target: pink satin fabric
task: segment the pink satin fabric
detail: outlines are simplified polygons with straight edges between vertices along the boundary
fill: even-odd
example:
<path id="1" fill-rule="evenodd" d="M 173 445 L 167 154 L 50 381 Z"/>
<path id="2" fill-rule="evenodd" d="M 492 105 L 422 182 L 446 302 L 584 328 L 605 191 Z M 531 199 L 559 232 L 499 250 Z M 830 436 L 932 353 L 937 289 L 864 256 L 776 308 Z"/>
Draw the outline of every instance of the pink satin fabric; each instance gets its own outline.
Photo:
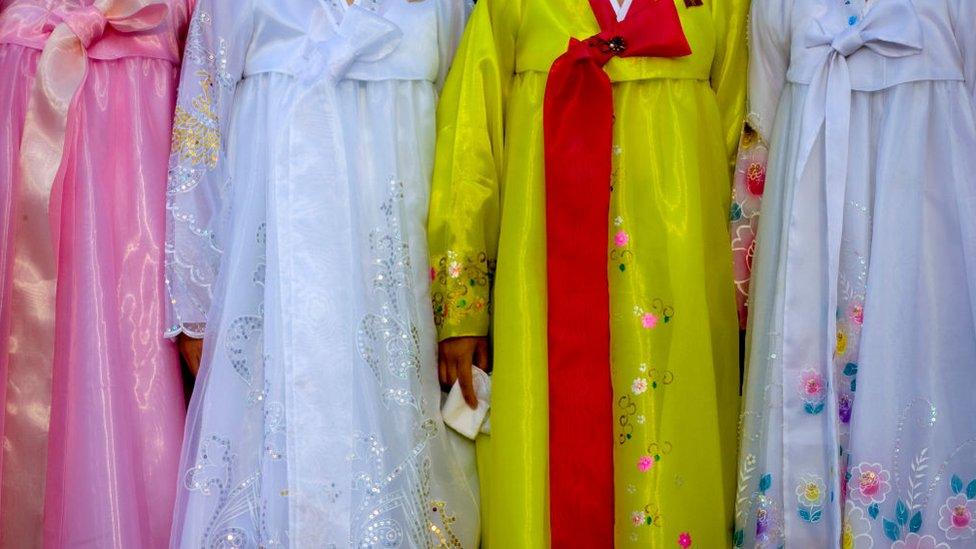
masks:
<path id="1" fill-rule="evenodd" d="M 0 86 L 0 108 L 11 115 L 0 122 L 0 251 L 0 342 L 0 380 L 7 396 L 0 422 L 5 443 L 0 463 L 0 547 L 49 547 L 166 547 L 182 432 L 184 405 L 177 355 L 171 344 L 163 338 L 163 253 L 167 162 L 177 73 L 176 56 L 190 7 L 187 0 L 171 0 L 166 18 L 155 28 L 130 35 L 102 22 L 86 1 L 7 1 L 0 16 L 0 74 L 16 76 Z M 88 45 L 83 75 L 76 94 L 64 84 L 66 73 L 44 75 L 53 83 L 44 93 L 55 98 L 76 97 L 63 120 L 63 138 L 46 118 L 38 133 L 45 141 L 33 154 L 49 155 L 63 143 L 63 160 L 43 167 L 55 176 L 53 192 L 44 196 L 43 182 L 16 172 L 25 122 L 37 115 L 37 87 L 31 83 L 48 36 L 69 27 L 71 37 L 61 36 L 62 53 L 75 54 Z M 47 116 L 66 108 L 51 102 Z M 57 25 L 68 17 L 72 25 Z"/>

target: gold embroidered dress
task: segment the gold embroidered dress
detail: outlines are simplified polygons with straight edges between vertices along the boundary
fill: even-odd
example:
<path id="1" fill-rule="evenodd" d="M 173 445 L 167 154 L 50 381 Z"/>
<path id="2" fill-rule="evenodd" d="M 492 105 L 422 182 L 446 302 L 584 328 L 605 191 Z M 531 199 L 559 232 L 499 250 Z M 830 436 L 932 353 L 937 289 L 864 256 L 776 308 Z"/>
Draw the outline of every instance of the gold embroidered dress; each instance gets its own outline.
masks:
<path id="1" fill-rule="evenodd" d="M 728 227 L 731 164 L 741 127 L 744 105 L 746 0 L 702 2 L 675 1 L 693 54 L 684 58 L 613 58 L 605 68 L 614 84 L 613 194 L 607 227 L 607 261 L 611 298 L 611 355 L 614 393 L 614 451 L 616 545 L 726 547 L 730 545 L 738 405 L 737 328 Z M 549 67 L 573 36 L 582 40 L 600 32 L 587 0 L 480 0 L 472 17 L 439 106 L 438 143 L 429 225 L 435 316 L 440 338 L 492 335 L 494 368 L 491 436 L 479 443 L 485 534 L 488 547 L 544 547 L 548 545 L 547 470 L 549 460 L 574 459 L 548 446 L 547 365 L 545 192 L 542 123 L 543 98 Z"/>

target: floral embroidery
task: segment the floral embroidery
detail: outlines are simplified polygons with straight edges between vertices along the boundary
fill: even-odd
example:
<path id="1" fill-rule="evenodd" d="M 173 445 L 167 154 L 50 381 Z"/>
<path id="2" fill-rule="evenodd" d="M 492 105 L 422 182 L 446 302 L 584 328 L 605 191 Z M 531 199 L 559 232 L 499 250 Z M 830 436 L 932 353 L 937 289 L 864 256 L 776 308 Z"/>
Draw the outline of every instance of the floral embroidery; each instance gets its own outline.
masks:
<path id="1" fill-rule="evenodd" d="M 910 533 L 905 539 L 896 541 L 892 544 L 891 549 L 952 549 L 948 544 L 939 542 L 931 535 L 920 536 L 915 533 Z M 860 544 L 856 548 L 861 549 Z M 869 544 L 864 547 L 870 547 Z"/>
<path id="2" fill-rule="evenodd" d="M 629 236 L 627 232 L 623 230 L 619 230 L 621 231 L 617 232 L 614 238 L 615 244 L 618 248 L 621 248 L 627 246 L 629 242 Z"/>
<path id="3" fill-rule="evenodd" d="M 823 376 L 818 372 L 812 369 L 801 372 L 799 390 L 801 398 L 804 404 L 804 408 L 805 412 L 812 415 L 816 415 L 822 412 L 824 408 L 826 399 L 826 385 Z"/>
<path id="4" fill-rule="evenodd" d="M 845 392 L 841 392 L 838 397 L 838 415 L 842 423 L 849 424 L 852 415 L 853 399 L 852 395 Z"/>
<path id="5" fill-rule="evenodd" d="M 731 243 L 733 255 L 733 267 L 734 271 L 737 302 L 739 306 L 740 322 L 740 328 L 745 330 L 747 315 L 747 306 L 750 280 L 756 245 L 756 229 L 749 225 L 738 225 L 733 228 L 733 238 Z"/>
<path id="6" fill-rule="evenodd" d="M 764 495 L 761 495 L 756 498 L 757 502 L 756 507 L 756 537 L 761 546 L 771 539 L 775 539 L 778 535 L 779 525 L 774 500 Z"/>
<path id="7" fill-rule="evenodd" d="M 640 395 L 647 391 L 648 383 L 646 378 L 639 377 L 634 380 L 631 387 L 632 391 L 635 395 Z"/>
<path id="8" fill-rule="evenodd" d="M 631 521 L 633 526 L 637 527 L 642 526 L 645 522 L 645 515 L 643 511 L 637 510 L 639 511 L 634 511 L 631 515 Z"/>
<path id="9" fill-rule="evenodd" d="M 684 549 L 686 549 L 692 545 L 692 538 L 688 532 L 682 532 L 679 536 L 677 541 L 678 545 Z"/>
<path id="10" fill-rule="evenodd" d="M 739 153 L 733 180 L 733 200 L 730 214 L 737 305 L 741 328 L 745 329 L 747 314 L 747 300 L 755 247 L 755 237 L 758 232 L 760 206 L 765 187 L 768 148 L 757 131 L 748 121 L 744 126 L 740 140 Z"/>
<path id="11" fill-rule="evenodd" d="M 446 255 L 442 256 L 432 268 L 433 289 L 432 294 L 435 322 L 436 326 L 456 325 L 472 316 L 487 312 L 489 308 L 489 293 L 494 271 L 494 261 L 490 260 L 485 252 L 481 252 L 474 256 L 468 256 L 449 250 Z"/>
<path id="12" fill-rule="evenodd" d="M 799 503 L 798 514 L 802 520 L 813 523 L 819 522 L 822 516 L 822 507 L 826 486 L 822 477 L 810 474 L 806 474 L 801 477 L 801 480 L 796 489 L 797 498 Z"/>
<path id="13" fill-rule="evenodd" d="M 639 458 L 638 463 L 638 470 L 643 473 L 649 471 L 654 465 L 656 461 L 653 457 L 648 455 L 644 455 Z"/>
<path id="14" fill-rule="evenodd" d="M 651 310 L 646 311 L 639 306 L 634 306 L 634 313 L 638 318 L 643 328 L 647 330 L 652 330 L 659 326 L 660 322 L 669 323 L 674 317 L 674 311 L 673 307 L 664 305 L 663 299 L 653 299 Z"/>
<path id="15" fill-rule="evenodd" d="M 614 225 L 618 228 L 613 237 L 613 242 L 609 254 L 610 261 L 621 273 L 626 272 L 627 268 L 633 257 L 633 253 L 628 247 L 631 239 L 629 233 L 625 230 L 621 228 L 623 224 L 623 218 L 618 216 L 613 221 Z"/>
<path id="16" fill-rule="evenodd" d="M 765 159 L 758 159 L 752 158 L 745 168 L 745 175 L 746 187 L 752 196 L 761 197 L 764 192 L 764 188 L 766 177 L 766 170 Z"/>
<path id="17" fill-rule="evenodd" d="M 861 508 L 855 506 L 852 502 L 848 501 L 845 506 L 845 517 L 841 539 L 841 549 L 871 549 L 873 546 L 873 540 L 870 535 L 871 527 L 870 521 L 865 517 L 864 512 Z"/>
<path id="18" fill-rule="evenodd" d="M 848 338 L 846 332 L 840 329 L 838 329 L 836 336 L 836 356 L 842 356 L 846 354 L 848 345 Z"/>
<path id="19" fill-rule="evenodd" d="M 765 494 L 772 486 L 772 474 L 766 473 L 759 478 L 758 489 L 751 497 L 755 511 L 755 528 L 756 540 L 755 547 L 779 547 L 777 543 L 782 537 L 781 514 L 774 499 Z M 734 546 L 741 548 L 744 544 L 744 530 L 739 530 L 733 533 Z"/>
<path id="20" fill-rule="evenodd" d="M 884 502 L 887 494 L 891 490 L 890 479 L 890 473 L 878 463 L 862 463 L 851 469 L 851 480 L 849 484 L 849 491 L 850 497 L 864 505 L 879 504 Z"/>
<path id="21" fill-rule="evenodd" d="M 645 313 L 641 318 L 641 322 L 642 326 L 646 329 L 652 329 L 656 327 L 658 322 L 658 317 L 651 313 Z"/>
<path id="22" fill-rule="evenodd" d="M 850 317 L 853 322 L 859 326 L 863 325 L 864 317 L 864 313 L 863 306 L 859 304 L 856 304 L 851 307 Z"/>
<path id="23" fill-rule="evenodd" d="M 214 103 L 213 78 L 205 71 L 201 70 L 196 73 L 200 80 L 201 93 L 191 101 L 193 112 L 188 111 L 179 104 L 176 108 L 173 128 L 172 153 L 181 161 L 189 161 L 192 166 L 202 165 L 213 170 L 217 165 L 221 139 L 218 115 Z"/>
<path id="24" fill-rule="evenodd" d="M 962 493 L 957 493 L 947 499 L 945 503 L 940 509 L 939 528 L 944 531 L 947 539 L 951 540 L 972 538 L 976 532 L 976 500 L 972 500 Z"/>
<path id="25" fill-rule="evenodd" d="M 640 510 L 633 511 L 630 516 L 633 527 L 637 528 L 643 526 L 661 526 L 662 519 L 660 513 L 656 508 L 649 504 Z"/>

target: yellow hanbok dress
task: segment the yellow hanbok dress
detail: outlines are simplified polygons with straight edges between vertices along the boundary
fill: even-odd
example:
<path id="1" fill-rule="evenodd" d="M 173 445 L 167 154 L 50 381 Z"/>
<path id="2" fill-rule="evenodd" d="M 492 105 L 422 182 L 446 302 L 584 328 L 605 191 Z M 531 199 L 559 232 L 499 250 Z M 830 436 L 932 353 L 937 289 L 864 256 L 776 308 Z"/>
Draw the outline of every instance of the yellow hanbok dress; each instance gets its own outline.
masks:
<path id="1" fill-rule="evenodd" d="M 609 273 L 612 382 L 614 391 L 613 444 L 616 547 L 684 547 L 719 548 L 731 546 L 739 403 L 738 332 L 729 235 L 730 177 L 745 112 L 747 0 L 632 0 L 675 2 L 693 55 L 680 58 L 613 58 L 605 68 L 613 83 L 615 112 L 611 209 L 607 226 L 607 268 Z M 543 100 L 549 67 L 566 49 L 570 37 L 584 39 L 600 32 L 588 0 L 478 0 L 439 105 L 438 141 L 429 218 L 432 296 L 440 338 L 491 335 L 493 351 L 492 435 L 479 441 L 485 547 L 506 549 L 549 546 L 547 469 L 550 460 L 575 459 L 549 446 Z"/>

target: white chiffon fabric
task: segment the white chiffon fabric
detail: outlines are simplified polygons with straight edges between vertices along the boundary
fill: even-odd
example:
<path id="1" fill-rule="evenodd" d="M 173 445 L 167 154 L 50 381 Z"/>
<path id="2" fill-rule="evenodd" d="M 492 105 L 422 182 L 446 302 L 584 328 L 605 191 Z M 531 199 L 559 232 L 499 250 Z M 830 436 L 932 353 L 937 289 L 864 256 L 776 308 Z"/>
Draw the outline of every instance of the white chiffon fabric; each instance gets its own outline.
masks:
<path id="1" fill-rule="evenodd" d="M 736 519 L 736 543 L 746 547 L 921 547 L 942 549 L 976 547 L 976 415 L 971 407 L 976 390 L 976 2 L 965 0 L 753 0 L 751 100 L 753 123 L 771 148 L 753 275 L 748 359 Z"/>
<path id="2" fill-rule="evenodd" d="M 172 307 L 171 333 L 205 334 L 204 362 L 190 406 L 172 543 L 173 547 L 477 547 L 479 538 L 478 494 L 472 445 L 446 430 L 439 412 L 442 397 L 436 376 L 435 334 L 429 299 L 425 223 L 433 149 L 437 88 L 445 73 L 468 10 L 461 0 L 322 2 L 315 0 L 252 0 L 233 7 L 218 0 L 201 0 L 193 20 L 180 97 L 189 136 L 181 136 L 179 110 L 171 171 L 168 276 Z"/>

